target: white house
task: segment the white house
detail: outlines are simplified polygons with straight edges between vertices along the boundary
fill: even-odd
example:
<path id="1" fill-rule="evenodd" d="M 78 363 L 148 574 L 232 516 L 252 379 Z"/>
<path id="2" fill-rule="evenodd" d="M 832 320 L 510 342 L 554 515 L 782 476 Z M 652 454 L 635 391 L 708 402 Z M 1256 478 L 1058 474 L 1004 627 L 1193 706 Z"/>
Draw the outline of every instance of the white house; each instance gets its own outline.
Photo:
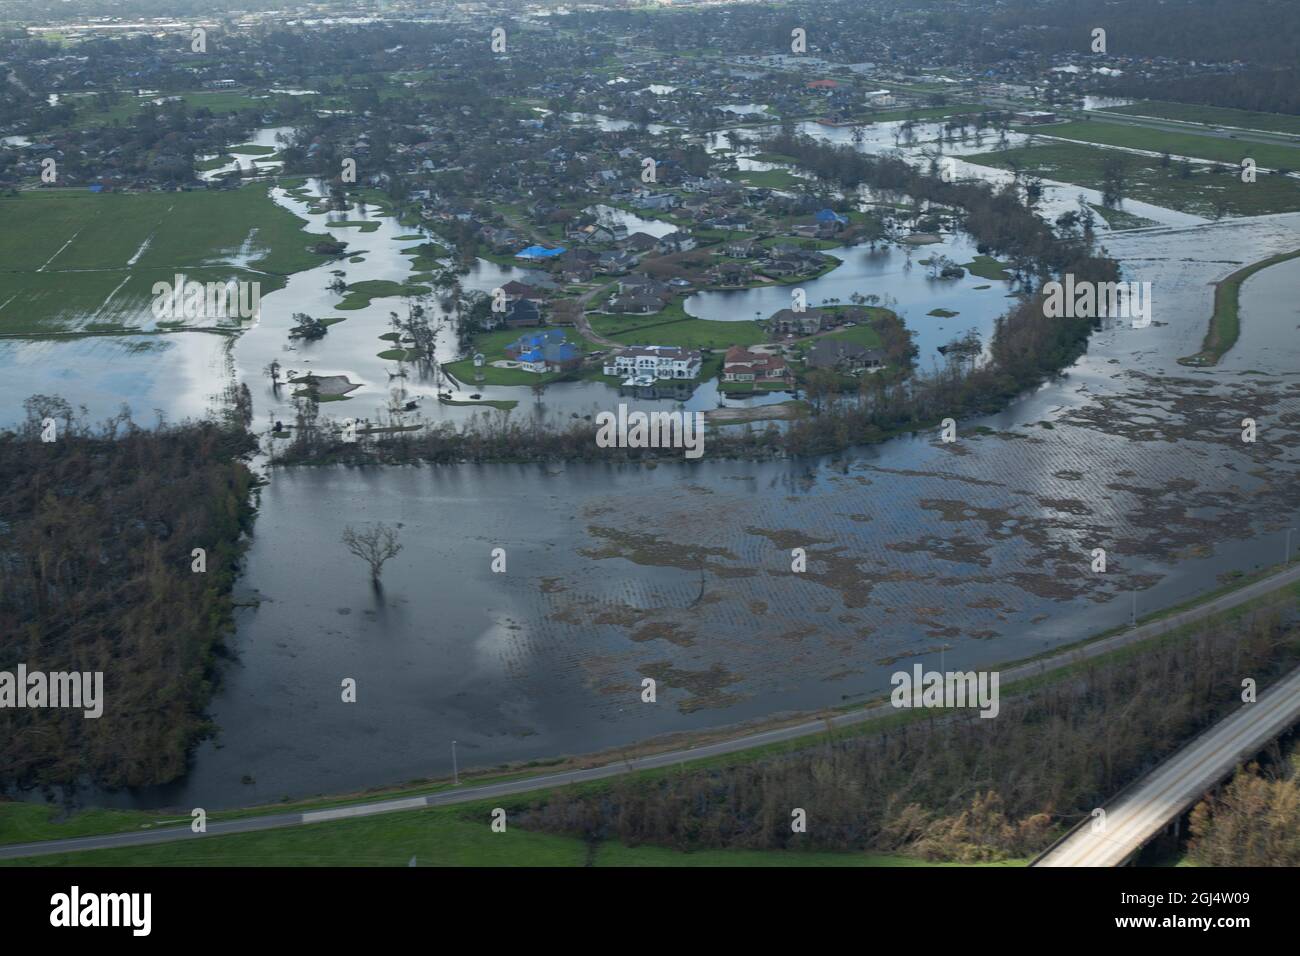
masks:
<path id="1" fill-rule="evenodd" d="M 619 350 L 606 357 L 603 371 L 606 376 L 637 376 L 648 375 L 658 379 L 692 379 L 697 377 L 701 370 L 702 359 L 700 351 L 674 346 L 638 346 Z"/>

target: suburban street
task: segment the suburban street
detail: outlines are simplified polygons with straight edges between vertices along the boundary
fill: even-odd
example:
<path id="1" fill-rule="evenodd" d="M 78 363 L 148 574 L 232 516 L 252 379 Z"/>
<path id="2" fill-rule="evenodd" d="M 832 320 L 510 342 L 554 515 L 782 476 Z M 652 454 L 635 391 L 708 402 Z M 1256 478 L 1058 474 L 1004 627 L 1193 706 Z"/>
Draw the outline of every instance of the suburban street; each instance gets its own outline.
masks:
<path id="1" fill-rule="evenodd" d="M 637 771 L 689 763 L 764 745 L 826 734 L 828 727 L 843 728 L 896 712 L 887 701 L 847 713 L 820 715 L 794 725 L 746 734 L 718 742 L 581 769 L 444 791 L 435 794 L 367 802 L 308 812 L 271 813 L 226 821 L 210 821 L 204 834 L 193 833 L 188 825 L 1 846 L 0 860 L 70 852 L 146 845 L 302 825 L 483 800 L 608 778 Z M 1300 670 L 1274 689 L 1262 693 L 1259 702 L 1219 725 L 1156 773 L 1172 772 L 1175 776 L 1151 781 L 1133 794 L 1136 803 L 1123 802 L 1114 808 L 1104 846 L 1071 844 L 1065 860 L 1082 860 L 1078 865 L 1101 865 L 1124 859 L 1134 841 L 1172 804 L 1196 795 L 1200 781 L 1212 778 L 1258 741 L 1263 742 L 1283 731 L 1300 711 Z M 1286 585 L 1300 582 L 1299 564 L 1197 606 L 1132 629 L 1000 671 L 1003 685 L 1043 674 L 1117 650 L 1240 605 Z"/>

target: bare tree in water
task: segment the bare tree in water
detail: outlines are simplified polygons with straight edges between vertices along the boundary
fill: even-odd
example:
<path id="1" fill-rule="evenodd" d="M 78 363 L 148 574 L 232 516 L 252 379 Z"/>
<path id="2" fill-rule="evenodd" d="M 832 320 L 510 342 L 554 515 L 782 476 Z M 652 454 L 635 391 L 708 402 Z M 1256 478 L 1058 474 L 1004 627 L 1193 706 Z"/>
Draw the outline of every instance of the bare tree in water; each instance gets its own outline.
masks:
<path id="1" fill-rule="evenodd" d="M 378 589 L 384 563 L 399 553 L 403 547 L 397 540 L 397 529 L 378 522 L 373 528 L 358 531 L 349 525 L 344 530 L 342 540 L 348 548 L 350 552 L 366 561 L 370 568 L 373 583 Z"/>

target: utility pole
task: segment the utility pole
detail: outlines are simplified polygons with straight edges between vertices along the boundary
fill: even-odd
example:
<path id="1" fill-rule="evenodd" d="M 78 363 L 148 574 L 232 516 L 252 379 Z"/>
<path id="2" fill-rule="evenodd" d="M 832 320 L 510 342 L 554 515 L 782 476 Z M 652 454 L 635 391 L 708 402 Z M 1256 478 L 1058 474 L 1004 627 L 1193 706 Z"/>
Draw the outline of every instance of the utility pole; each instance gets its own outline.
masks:
<path id="1" fill-rule="evenodd" d="M 453 786 L 459 786 L 456 749 L 457 743 L 454 739 L 452 742 L 453 770 Z"/>
<path id="2" fill-rule="evenodd" d="M 1291 554 L 1291 535 L 1295 528 L 1288 528 L 1286 531 L 1286 545 L 1283 566 L 1289 566 Z"/>
<path id="3" fill-rule="evenodd" d="M 1136 612 L 1137 606 L 1136 593 L 1136 589 L 1132 593 L 1132 606 L 1131 627 L 1137 627 Z"/>

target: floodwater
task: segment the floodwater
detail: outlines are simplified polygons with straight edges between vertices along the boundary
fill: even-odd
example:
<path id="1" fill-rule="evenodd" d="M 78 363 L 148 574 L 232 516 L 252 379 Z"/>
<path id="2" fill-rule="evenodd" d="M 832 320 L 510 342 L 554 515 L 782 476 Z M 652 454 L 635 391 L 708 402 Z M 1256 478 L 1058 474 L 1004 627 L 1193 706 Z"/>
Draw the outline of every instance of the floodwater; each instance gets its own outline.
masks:
<path id="1" fill-rule="evenodd" d="M 849 702 L 884 692 L 898 667 L 986 667 L 1076 640 L 1167 605 L 1282 557 L 1285 530 L 1300 519 L 1300 366 L 1296 362 L 1295 261 L 1260 272 L 1243 287 L 1241 352 L 1213 370 L 1183 369 L 1175 360 L 1200 348 L 1215 281 L 1251 261 L 1300 247 L 1300 213 L 1115 233 L 1105 240 L 1131 280 L 1152 281 L 1155 313 L 1148 329 L 1110 321 L 1075 367 L 993 417 L 962 423 L 955 445 L 925 434 L 812 461 L 666 463 L 654 468 L 592 464 L 271 470 L 239 590 L 257 606 L 239 610 L 230 663 L 210 710 L 221 734 L 198 748 L 190 775 L 176 785 L 139 792 L 82 794 L 85 803 L 216 808 L 389 784 L 450 773 L 453 738 L 464 768 L 626 746 L 653 736 Z M 375 300 L 309 347 L 285 353 L 291 312 L 338 316 L 323 284 L 334 267 L 352 280 L 408 277 L 402 227 L 385 220 L 374 233 L 347 232 L 363 263 L 342 261 L 292 277 L 286 289 L 264 297 L 262 316 L 231 351 L 236 372 L 253 390 L 258 424 L 286 406 L 259 371 L 272 358 L 361 382 L 377 397 L 389 386 L 378 337 L 396 300 Z M 855 250 L 846 265 L 809 286 L 809 300 L 889 289 L 915 323 L 940 299 L 919 265 L 904 271 L 902 254 Z M 399 526 L 405 550 L 388 564 L 380 594 L 339 540 L 344 527 L 380 521 Z M 963 279 L 953 332 L 984 320 L 983 301 L 1006 303 L 1002 284 Z M 203 390 L 177 373 L 216 360 L 201 349 L 178 366 L 162 352 L 167 381 L 179 395 Z M 751 317 L 753 309 L 708 293 L 691 301 L 724 317 Z M 488 287 L 515 273 L 481 262 L 470 286 Z M 914 251 L 965 260 L 960 237 Z M 573 387 L 577 402 L 608 400 L 613 390 L 590 383 Z M 54 360 L 0 353 L 5 372 Z M 1259 442 L 1240 441 L 1240 418 L 1261 422 Z M 1107 573 L 1088 570 L 1094 547 L 1108 549 Z M 47 349 L 112 349 L 101 340 L 79 340 Z M 640 702 L 643 678 L 658 681 L 658 704 Z M 792 573 L 791 548 L 808 549 L 808 571 Z M 120 386 L 146 404 L 155 394 L 138 382 Z M 357 703 L 340 701 L 345 678 L 357 681 Z M 490 570 L 494 547 L 508 555 L 504 574 Z M 834 284 L 843 269 L 855 270 L 859 283 Z"/>
<path id="2" fill-rule="evenodd" d="M 914 335 L 920 368 L 928 370 L 933 362 L 943 362 L 936 349 L 973 329 L 986 344 L 990 340 L 995 320 L 1009 310 L 1012 282 L 980 278 L 969 273 L 962 279 L 932 279 L 922 261 L 942 254 L 958 264 L 970 263 L 977 253 L 974 243 L 966 236 L 946 236 L 942 242 L 908 248 L 886 247 L 872 251 L 864 246 L 833 248 L 826 253 L 843 260 L 843 264 L 821 277 L 793 286 L 779 284 L 742 291 L 716 291 L 696 293 L 685 301 L 686 312 L 699 318 L 726 321 L 752 320 L 791 306 L 793 289 L 803 289 L 808 307 L 823 305 L 831 298 L 847 306 L 854 292 L 888 298 Z M 937 309 L 957 313 L 954 317 L 938 317 L 927 314 Z"/>

